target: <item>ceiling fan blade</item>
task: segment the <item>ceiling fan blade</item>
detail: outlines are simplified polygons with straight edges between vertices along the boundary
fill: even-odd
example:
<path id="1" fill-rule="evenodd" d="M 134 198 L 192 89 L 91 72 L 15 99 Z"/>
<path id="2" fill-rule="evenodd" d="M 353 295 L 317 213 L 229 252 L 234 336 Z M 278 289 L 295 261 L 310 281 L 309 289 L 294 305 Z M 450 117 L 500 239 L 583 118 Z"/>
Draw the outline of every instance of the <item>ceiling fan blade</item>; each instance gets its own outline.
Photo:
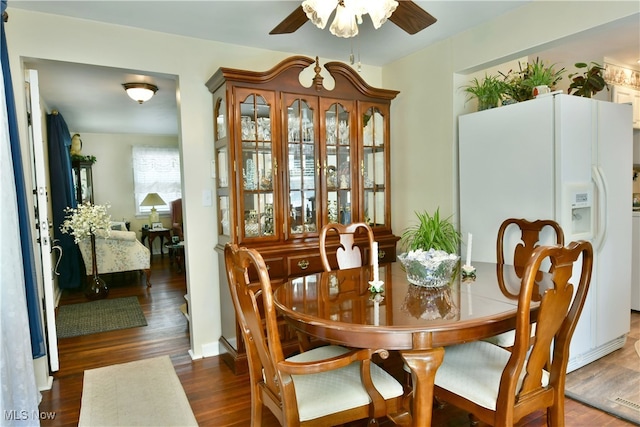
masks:
<path id="1" fill-rule="evenodd" d="M 301 5 L 296 9 L 274 28 L 269 34 L 273 35 L 276 34 L 286 34 L 295 32 L 298 29 L 305 23 L 309 20 L 308 19 Z"/>
<path id="2" fill-rule="evenodd" d="M 406 0 L 400 0 L 396 9 L 388 19 L 405 31 L 410 34 L 414 34 L 435 23 L 438 20 L 431 15 L 412 1 Z"/>

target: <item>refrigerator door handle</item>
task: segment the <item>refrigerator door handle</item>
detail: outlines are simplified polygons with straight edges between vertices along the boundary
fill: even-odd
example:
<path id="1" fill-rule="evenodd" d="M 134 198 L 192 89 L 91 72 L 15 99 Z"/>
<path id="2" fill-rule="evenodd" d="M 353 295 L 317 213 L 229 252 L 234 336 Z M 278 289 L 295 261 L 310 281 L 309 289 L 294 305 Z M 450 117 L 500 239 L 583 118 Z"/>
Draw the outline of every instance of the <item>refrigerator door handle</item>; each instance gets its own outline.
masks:
<path id="1" fill-rule="evenodd" d="M 596 185 L 597 197 L 597 205 L 598 213 L 594 241 L 593 241 L 596 251 L 600 250 L 604 244 L 607 236 L 607 182 L 601 167 L 593 164 L 592 171 L 593 179 Z"/>

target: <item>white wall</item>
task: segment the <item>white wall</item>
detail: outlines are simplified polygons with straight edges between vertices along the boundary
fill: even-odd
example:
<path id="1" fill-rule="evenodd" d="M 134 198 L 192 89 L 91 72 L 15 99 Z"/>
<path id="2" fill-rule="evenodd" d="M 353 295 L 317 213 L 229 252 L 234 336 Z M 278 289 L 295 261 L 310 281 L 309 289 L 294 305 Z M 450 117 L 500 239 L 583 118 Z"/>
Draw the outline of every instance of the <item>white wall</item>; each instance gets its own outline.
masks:
<path id="1" fill-rule="evenodd" d="M 210 174 L 210 163 L 213 158 L 212 96 L 204 84 L 220 66 L 254 70 L 267 70 L 295 52 L 289 54 L 220 43 L 118 26 L 11 8 L 10 2 L 8 10 L 10 19 L 6 26 L 7 40 L 14 85 L 20 134 L 24 152 L 28 151 L 25 99 L 19 95 L 24 92 L 21 78 L 24 62 L 30 58 L 55 60 L 161 73 L 177 76 L 178 93 L 176 94 L 179 112 L 179 145 L 181 150 L 185 237 L 188 244 L 186 251 L 187 286 L 190 297 L 191 356 L 195 358 L 217 354 L 220 334 L 218 263 L 214 251 L 216 241 L 215 208 L 201 205 L 202 190 L 213 191 L 214 184 Z M 381 86 L 381 68 L 363 65 L 361 75 L 371 86 Z M 31 176 L 29 164 L 25 164 L 26 176 Z M 321 58 L 321 63 L 336 59 Z"/>

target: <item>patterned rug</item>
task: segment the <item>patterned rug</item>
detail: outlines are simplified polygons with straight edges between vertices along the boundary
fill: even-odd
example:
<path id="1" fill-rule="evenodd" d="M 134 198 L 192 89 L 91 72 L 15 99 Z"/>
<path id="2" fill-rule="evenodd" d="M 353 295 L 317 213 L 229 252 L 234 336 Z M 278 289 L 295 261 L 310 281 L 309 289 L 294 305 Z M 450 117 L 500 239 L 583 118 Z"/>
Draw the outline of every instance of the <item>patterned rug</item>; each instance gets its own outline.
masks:
<path id="1" fill-rule="evenodd" d="M 142 326 L 146 327 L 147 323 L 137 298 L 133 297 L 106 299 L 83 303 L 59 306 L 56 318 L 56 326 L 58 338 L 65 338 L 92 334 L 96 333 Z"/>
<path id="2" fill-rule="evenodd" d="M 168 355 L 154 358 L 88 370 L 84 372 L 83 388 L 79 421 L 78 425 L 90 427 L 101 426 L 182 426 L 198 426 L 186 395 Z"/>

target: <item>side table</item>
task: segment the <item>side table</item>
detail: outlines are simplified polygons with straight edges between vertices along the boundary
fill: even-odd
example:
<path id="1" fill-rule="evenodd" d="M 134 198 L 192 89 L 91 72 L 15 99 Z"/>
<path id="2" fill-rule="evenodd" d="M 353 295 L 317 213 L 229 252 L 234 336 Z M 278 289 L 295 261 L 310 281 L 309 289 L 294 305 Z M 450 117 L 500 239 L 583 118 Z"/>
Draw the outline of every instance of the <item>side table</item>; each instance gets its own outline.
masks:
<path id="1" fill-rule="evenodd" d="M 178 243 L 173 243 L 170 241 L 164 244 L 167 247 L 170 259 L 170 265 L 173 265 L 173 260 L 175 259 L 176 264 L 178 268 L 179 273 L 184 270 L 184 256 L 185 250 L 184 245 L 185 241 L 181 241 Z"/>
<path id="2" fill-rule="evenodd" d="M 161 258 L 164 254 L 163 250 L 164 244 L 164 238 L 166 237 L 167 241 L 170 242 L 171 238 L 170 232 L 171 230 L 167 228 L 157 229 L 146 229 L 144 228 L 140 230 L 141 232 L 141 241 L 144 246 L 146 240 L 148 240 L 148 244 L 150 251 L 151 261 L 152 259 L 152 244 L 156 237 L 160 237 L 160 246 Z"/>

